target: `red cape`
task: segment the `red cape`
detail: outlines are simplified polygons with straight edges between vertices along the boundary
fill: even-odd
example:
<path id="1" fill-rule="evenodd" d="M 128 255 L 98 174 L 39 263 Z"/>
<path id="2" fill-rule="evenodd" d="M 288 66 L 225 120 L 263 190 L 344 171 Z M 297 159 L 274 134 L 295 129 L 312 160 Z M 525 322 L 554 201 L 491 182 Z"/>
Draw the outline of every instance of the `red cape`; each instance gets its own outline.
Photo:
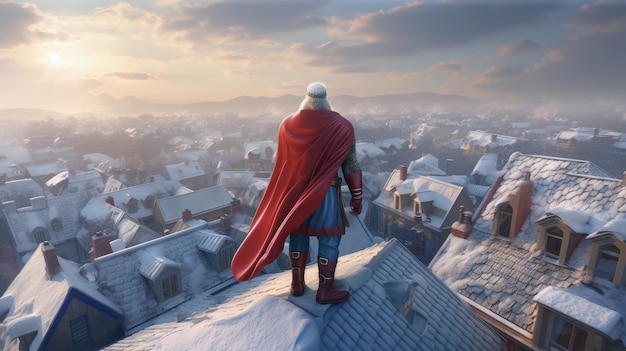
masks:
<path id="1" fill-rule="evenodd" d="M 256 276 L 264 267 L 274 261 L 283 250 L 285 240 L 292 233 L 318 208 L 339 168 L 347 156 L 354 140 L 354 130 L 352 124 L 335 111 L 316 111 L 302 110 L 289 116 L 281 123 L 278 134 L 278 145 L 275 166 L 266 190 L 250 226 L 248 234 L 234 256 L 230 266 L 237 281 L 249 280 Z"/>

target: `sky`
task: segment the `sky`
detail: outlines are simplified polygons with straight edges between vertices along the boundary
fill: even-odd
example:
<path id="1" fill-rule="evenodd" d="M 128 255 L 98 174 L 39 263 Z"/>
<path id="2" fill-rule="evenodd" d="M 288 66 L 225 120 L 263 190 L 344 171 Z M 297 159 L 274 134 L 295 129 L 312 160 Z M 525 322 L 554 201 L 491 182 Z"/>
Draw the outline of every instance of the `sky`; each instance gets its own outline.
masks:
<path id="1" fill-rule="evenodd" d="M 609 107 L 622 112 L 626 109 L 626 2 L 622 0 L 597 1 L 567 0 L 402 1 L 394 0 L 347 0 L 293 1 L 283 0 L 177 1 L 43 0 L 24 2 L 0 0 L 0 108 L 36 108 L 72 113 L 111 109 L 142 103 L 184 104 L 205 101 L 225 101 L 242 95 L 277 97 L 285 94 L 302 95 L 308 82 L 323 81 L 328 87 L 329 95 L 367 96 L 424 92 L 461 95 L 487 101 L 515 104 L 532 104 L 539 109 L 549 109 L 572 101 Z"/>

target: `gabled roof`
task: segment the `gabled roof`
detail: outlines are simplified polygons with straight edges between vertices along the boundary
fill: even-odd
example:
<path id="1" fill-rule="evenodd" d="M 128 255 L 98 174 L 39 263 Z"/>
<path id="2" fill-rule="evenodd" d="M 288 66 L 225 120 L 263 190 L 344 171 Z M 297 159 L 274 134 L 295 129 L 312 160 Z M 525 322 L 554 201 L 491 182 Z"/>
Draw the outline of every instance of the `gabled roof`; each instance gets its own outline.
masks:
<path id="1" fill-rule="evenodd" d="M 445 176 L 446 172 L 440 169 L 438 166 L 439 161 L 438 158 L 430 154 L 427 154 L 419 159 L 410 162 L 407 168 L 408 173 L 417 175 L 432 176 Z"/>
<path id="2" fill-rule="evenodd" d="M 482 155 L 476 164 L 470 175 L 478 174 L 478 175 L 486 177 L 485 183 L 489 184 L 493 184 L 497 178 L 498 168 L 498 155 L 494 153 L 487 153 Z"/>
<path id="3" fill-rule="evenodd" d="M 46 186 L 50 188 L 56 188 L 56 195 L 71 193 L 92 189 L 96 189 L 99 191 L 104 187 L 104 183 L 100 174 L 95 171 L 85 171 L 87 172 L 79 171 L 64 171 L 57 174 L 46 182 Z"/>
<path id="4" fill-rule="evenodd" d="M 79 266 L 75 263 L 58 257 L 61 270 L 48 279 L 44 257 L 41 249 L 37 249 L 5 292 L 2 299 L 6 300 L 13 299 L 7 316 L 0 324 L 0 341 L 5 345 L 0 345 L 0 349 L 11 350 L 18 349 L 18 341 L 7 334 L 11 324 L 28 317 L 39 317 L 40 325 L 30 325 L 39 329 L 37 336 L 31 345 L 32 350 L 38 349 L 46 334 L 53 326 L 56 319 L 61 317 L 59 312 L 67 302 L 68 297 L 74 294 L 80 294 L 84 297 L 98 303 L 107 311 L 120 316 L 122 311 L 116 304 L 98 291 L 97 287 L 82 277 L 79 272 Z M 0 311 L 1 316 L 7 311 Z"/>
<path id="5" fill-rule="evenodd" d="M 463 140 L 463 143 L 484 147 L 489 149 L 493 149 L 514 144 L 519 140 L 513 137 L 502 135 L 498 135 L 491 133 L 480 131 L 470 131 Z M 492 139 L 494 135 L 497 136 L 495 140 Z"/>
<path id="6" fill-rule="evenodd" d="M 335 283 L 337 288 L 350 290 L 351 296 L 347 301 L 334 305 L 320 305 L 315 302 L 315 291 L 317 287 L 317 269 L 311 265 L 305 272 L 306 289 L 304 295 L 297 297 L 289 295 L 291 272 L 261 275 L 251 281 L 238 284 L 219 293 L 216 300 L 204 298 L 205 304 L 189 318 L 178 323 L 164 323 L 148 327 L 105 349 L 114 350 L 121 348 L 128 350 L 243 349 L 291 350 L 296 349 L 349 350 L 501 350 L 504 343 L 498 334 L 473 314 L 465 304 L 407 250 L 404 246 L 394 239 L 340 258 Z M 395 284 L 415 287 L 412 298 L 408 303 L 413 319 L 404 317 L 402 306 L 395 305 L 389 297 Z M 215 301 L 227 299 L 224 303 L 214 306 Z"/>
<path id="7" fill-rule="evenodd" d="M 182 218 L 182 210 L 189 209 L 194 216 L 219 209 L 229 206 L 232 199 L 226 187 L 220 186 L 213 186 L 184 194 L 158 199 L 156 205 L 159 209 L 166 224 L 170 223 Z"/>
<path id="8" fill-rule="evenodd" d="M 503 180 L 481 213 L 477 212 L 473 229 L 467 240 L 449 236 L 430 266 L 434 273 L 445 281 L 452 289 L 492 315 L 512 323 L 519 333 L 528 337 L 535 327 L 535 305 L 533 299 L 536 294 L 548 287 L 569 288 L 580 283 L 584 276 L 583 268 L 587 261 L 592 244 L 584 239 L 573 253 L 566 266 L 557 265 L 540 258 L 534 250 L 539 230 L 538 220 L 550 213 L 560 215 L 562 220 L 568 223 L 585 235 L 591 234 L 590 230 L 601 229 L 597 225 L 616 219 L 626 218 L 626 206 L 623 206 L 626 189 L 621 184 L 621 180 L 609 178 L 607 174 L 591 162 L 587 161 L 513 153 L 502 172 Z M 498 204 L 507 201 L 509 194 L 515 193 L 526 172 L 530 172 L 530 179 L 533 183 L 530 212 L 519 233 L 511 241 L 493 239 L 491 232 Z"/>
<path id="9" fill-rule="evenodd" d="M 5 201 L 14 200 L 21 197 L 27 199 L 38 196 L 43 196 L 44 194 L 43 188 L 35 181 L 29 178 L 27 179 L 23 179 L 8 181 L 0 186 L 0 203 Z"/>
<path id="10" fill-rule="evenodd" d="M 104 191 L 97 197 L 103 201 L 109 196 L 113 197 L 116 207 L 126 210 L 125 204 L 129 202 L 130 199 L 135 199 L 139 201 L 136 212 L 128 213 L 131 217 L 138 219 L 149 217 L 153 215 L 153 206 L 147 206 L 143 203 L 149 196 L 153 196 L 156 199 L 167 197 L 171 194 L 163 182 L 151 182 L 129 187 L 125 187 L 116 191 L 104 192 Z"/>

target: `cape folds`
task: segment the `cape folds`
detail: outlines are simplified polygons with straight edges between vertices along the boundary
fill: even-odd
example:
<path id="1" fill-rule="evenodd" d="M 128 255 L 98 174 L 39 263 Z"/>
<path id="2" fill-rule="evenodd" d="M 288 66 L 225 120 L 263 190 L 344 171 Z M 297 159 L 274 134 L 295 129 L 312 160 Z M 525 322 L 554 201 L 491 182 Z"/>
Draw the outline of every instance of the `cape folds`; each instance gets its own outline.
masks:
<path id="1" fill-rule="evenodd" d="M 256 276 L 264 267 L 274 261 L 282 253 L 286 237 L 300 227 L 304 220 L 312 214 L 321 203 L 339 168 L 347 156 L 354 139 L 354 129 L 351 123 L 339 114 L 333 111 L 301 110 L 284 119 L 279 128 L 276 162 L 266 190 L 250 226 L 248 234 L 235 254 L 231 266 L 235 278 L 239 281 L 249 280 Z"/>

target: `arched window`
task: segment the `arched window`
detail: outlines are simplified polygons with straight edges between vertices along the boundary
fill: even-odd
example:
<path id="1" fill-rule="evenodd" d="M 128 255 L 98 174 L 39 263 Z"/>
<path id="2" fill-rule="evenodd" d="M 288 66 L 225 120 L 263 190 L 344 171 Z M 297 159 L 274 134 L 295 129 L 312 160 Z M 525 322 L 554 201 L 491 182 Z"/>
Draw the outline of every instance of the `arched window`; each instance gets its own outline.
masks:
<path id="1" fill-rule="evenodd" d="M 153 206 L 155 202 L 155 197 L 152 195 L 148 195 L 144 200 L 144 207 L 147 209 L 152 209 Z"/>
<path id="2" fill-rule="evenodd" d="M 39 228 L 34 229 L 32 233 L 34 239 L 36 243 L 41 243 L 48 240 L 47 237 L 47 233 L 46 229 L 42 227 L 37 227 Z"/>
<path id="3" fill-rule="evenodd" d="M 138 211 L 138 200 L 134 198 L 132 198 L 127 202 L 126 206 L 129 213 L 133 213 Z"/>

